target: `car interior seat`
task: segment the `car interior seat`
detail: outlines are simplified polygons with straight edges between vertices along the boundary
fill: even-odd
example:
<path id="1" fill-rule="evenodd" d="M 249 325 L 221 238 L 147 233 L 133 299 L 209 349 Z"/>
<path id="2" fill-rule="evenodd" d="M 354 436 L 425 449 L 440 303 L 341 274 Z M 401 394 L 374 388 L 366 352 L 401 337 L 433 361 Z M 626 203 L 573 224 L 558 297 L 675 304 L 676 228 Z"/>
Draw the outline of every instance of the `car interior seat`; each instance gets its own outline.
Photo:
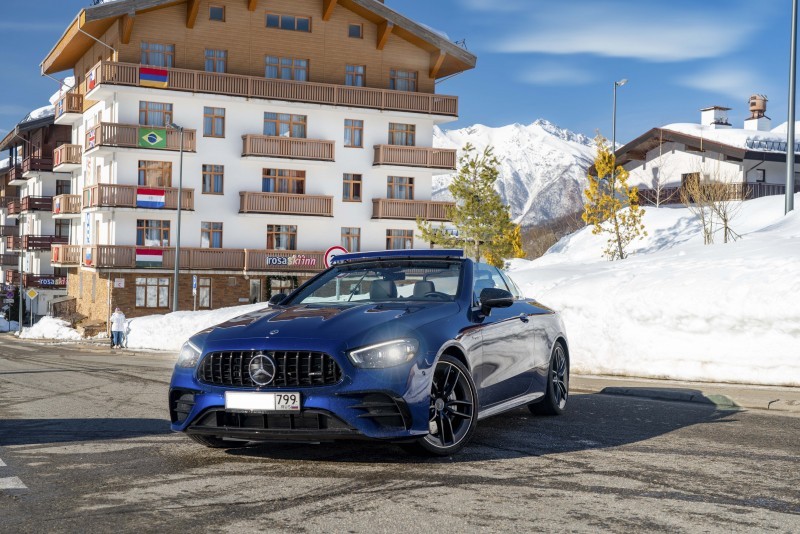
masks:
<path id="1" fill-rule="evenodd" d="M 428 293 L 434 292 L 436 291 L 434 283 L 431 281 L 419 281 L 414 284 L 413 293 L 414 298 L 422 298 Z"/>
<path id="2" fill-rule="evenodd" d="M 370 300 L 381 300 L 394 299 L 398 296 L 397 287 L 394 281 L 390 280 L 376 280 L 372 282 L 370 289 Z"/>

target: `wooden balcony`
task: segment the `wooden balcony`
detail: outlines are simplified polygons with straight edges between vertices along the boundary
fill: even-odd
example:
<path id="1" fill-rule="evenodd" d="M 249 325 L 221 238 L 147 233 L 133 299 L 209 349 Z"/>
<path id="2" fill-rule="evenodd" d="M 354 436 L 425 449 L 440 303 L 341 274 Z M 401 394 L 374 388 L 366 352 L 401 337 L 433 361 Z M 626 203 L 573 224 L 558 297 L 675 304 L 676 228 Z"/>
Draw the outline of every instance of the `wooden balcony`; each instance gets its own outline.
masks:
<path id="1" fill-rule="evenodd" d="M 19 264 L 19 254 L 5 253 L 7 254 L 0 254 L 0 265 L 7 267 L 17 267 Z"/>
<path id="2" fill-rule="evenodd" d="M 7 212 L 7 216 L 13 218 L 18 217 L 21 211 L 21 203 L 20 199 L 15 199 L 10 201 L 6 203 Z"/>
<path id="3" fill-rule="evenodd" d="M 333 196 L 319 196 L 299 194 L 250 192 L 240 192 L 240 214 L 276 214 L 291 215 L 324 216 L 331 217 L 333 213 Z"/>
<path id="4" fill-rule="evenodd" d="M 253 135 L 243 135 L 243 157 L 254 156 L 325 161 L 335 161 L 335 142 L 331 141 L 275 136 Z"/>
<path id="5" fill-rule="evenodd" d="M 736 182 L 727 184 L 725 194 L 727 200 L 749 200 L 769 196 L 784 195 L 786 190 L 785 184 L 777 184 L 753 182 Z M 662 188 L 660 192 L 653 189 L 639 189 L 639 200 L 641 205 L 671 205 L 683 203 L 685 195 L 683 186 Z M 795 184 L 794 193 L 800 192 L 800 184 Z"/>
<path id="6" fill-rule="evenodd" d="M 83 94 L 75 90 L 73 90 L 63 95 L 56 103 L 55 108 L 55 124 L 72 124 L 82 117 L 84 109 L 84 99 Z"/>
<path id="7" fill-rule="evenodd" d="M 31 235 L 27 235 L 22 237 L 22 247 L 24 250 L 35 251 L 40 251 L 47 250 L 49 251 L 54 244 L 66 244 L 69 240 L 67 236 L 43 235 L 37 236 Z"/>
<path id="8" fill-rule="evenodd" d="M 21 199 L 20 204 L 20 212 L 43 211 L 52 212 L 53 206 L 53 197 L 26 196 Z"/>
<path id="9" fill-rule="evenodd" d="M 52 209 L 52 213 L 55 218 L 72 218 L 80 216 L 81 210 L 81 195 L 64 194 L 53 197 Z"/>
<path id="10" fill-rule="evenodd" d="M 374 150 L 374 166 L 383 165 L 417 167 L 435 169 L 456 170 L 456 150 L 408 146 L 386 145 L 375 145 Z"/>
<path id="11" fill-rule="evenodd" d="M 28 178 L 25 177 L 22 169 L 22 165 L 16 165 L 8 170 L 6 174 L 6 184 L 9 185 L 16 186 L 23 185 L 27 183 Z"/>
<path id="12" fill-rule="evenodd" d="M 22 249 L 22 236 L 6 236 L 5 239 L 6 250 L 13 250 L 18 251 Z"/>
<path id="13" fill-rule="evenodd" d="M 53 167 L 54 165 L 53 158 L 39 158 L 29 157 L 22 162 L 22 172 L 24 177 L 29 178 L 40 172 L 53 172 Z"/>
<path id="14" fill-rule="evenodd" d="M 83 208 L 129 208 L 177 210 L 178 189 L 172 188 L 107 184 L 98 184 L 83 189 Z M 138 192 L 144 189 L 151 191 L 164 191 L 164 206 L 160 208 L 147 206 L 138 200 Z M 181 210 L 194 210 L 194 189 L 182 188 Z"/>
<path id="15" fill-rule="evenodd" d="M 458 97 L 451 96 L 373 88 L 344 86 L 320 83 L 290 81 L 232 74 L 210 73 L 185 69 L 165 69 L 168 73 L 167 89 L 195 93 L 208 93 L 259 99 L 312 103 L 325 105 L 355 107 L 392 111 L 407 112 L 458 117 Z M 140 86 L 140 65 L 105 61 L 93 66 L 97 86 L 106 84 L 113 85 Z"/>
<path id="16" fill-rule="evenodd" d="M 64 144 L 59 146 L 54 150 L 53 165 L 53 170 L 57 172 L 69 172 L 75 170 L 80 169 L 81 165 L 82 149 L 81 145 Z"/>
<path id="17" fill-rule="evenodd" d="M 114 147 L 150 150 L 161 150 L 176 151 L 180 150 L 180 133 L 173 129 L 165 129 L 166 141 L 166 148 L 152 148 L 139 138 L 153 128 L 145 126 L 110 123 L 100 123 L 92 128 L 88 129 L 85 136 L 85 146 L 87 152 L 93 149 L 103 147 Z M 196 152 L 196 130 L 188 130 L 184 131 L 184 151 L 191 152 Z"/>
<path id="18" fill-rule="evenodd" d="M 80 265 L 81 259 L 81 252 L 82 248 L 80 245 L 54 244 L 51 247 L 52 258 L 51 256 L 51 264 L 55 266 L 76 266 Z"/>
<path id="19" fill-rule="evenodd" d="M 419 218 L 423 220 L 444 222 L 449 220 L 447 213 L 448 209 L 454 207 L 455 203 L 451 202 L 383 199 L 373 199 L 373 219 L 390 219 L 413 220 Z"/>

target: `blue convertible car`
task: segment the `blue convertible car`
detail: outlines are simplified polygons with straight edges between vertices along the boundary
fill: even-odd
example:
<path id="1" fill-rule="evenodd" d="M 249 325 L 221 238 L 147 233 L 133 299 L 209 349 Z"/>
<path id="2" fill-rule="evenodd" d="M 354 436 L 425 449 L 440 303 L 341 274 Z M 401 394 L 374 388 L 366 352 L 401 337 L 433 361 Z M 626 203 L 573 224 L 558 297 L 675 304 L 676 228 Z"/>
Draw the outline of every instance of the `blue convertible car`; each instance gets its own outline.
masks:
<path id="1" fill-rule="evenodd" d="M 460 450 L 470 439 L 479 420 L 527 404 L 533 413 L 556 415 L 565 410 L 569 387 L 569 351 L 562 321 L 554 311 L 522 295 L 512 281 L 498 268 L 464 258 L 461 250 L 402 250 L 341 255 L 334 260 L 334 265 L 291 293 L 274 297 L 269 308 L 245 315 L 196 334 L 182 348 L 168 393 L 172 430 L 186 432 L 193 440 L 210 447 L 238 447 L 254 441 L 323 441 L 364 438 L 392 441 L 427 454 L 448 455 Z"/>

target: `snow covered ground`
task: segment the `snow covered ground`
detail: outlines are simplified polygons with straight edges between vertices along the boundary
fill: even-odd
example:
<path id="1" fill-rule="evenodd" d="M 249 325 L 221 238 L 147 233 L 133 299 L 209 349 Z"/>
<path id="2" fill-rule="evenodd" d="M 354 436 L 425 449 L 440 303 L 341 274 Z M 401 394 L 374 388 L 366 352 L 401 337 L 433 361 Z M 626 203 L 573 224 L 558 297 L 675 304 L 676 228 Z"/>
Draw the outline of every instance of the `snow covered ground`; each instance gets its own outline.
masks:
<path id="1" fill-rule="evenodd" d="M 21 339 L 45 339 L 68 340 L 76 341 L 81 339 L 81 335 L 76 330 L 71 328 L 68 322 L 61 319 L 50 317 L 43 317 L 31 327 L 24 327 L 20 335 Z"/>
<path id="2" fill-rule="evenodd" d="M 776 196 L 746 202 L 731 226 L 744 237 L 734 243 L 703 246 L 699 223 L 684 207 L 646 208 L 645 223 L 649 236 L 632 247 L 633 254 L 625 261 L 607 262 L 600 256 L 605 237 L 592 235 L 588 228 L 561 239 L 546 255 L 534 261 L 514 260 L 510 273 L 525 294 L 561 311 L 570 341 L 573 371 L 580 373 L 626 375 L 660 378 L 800 386 L 800 210 L 784 217 L 784 197 Z M 800 194 L 795 196 L 795 204 L 800 207 Z"/>

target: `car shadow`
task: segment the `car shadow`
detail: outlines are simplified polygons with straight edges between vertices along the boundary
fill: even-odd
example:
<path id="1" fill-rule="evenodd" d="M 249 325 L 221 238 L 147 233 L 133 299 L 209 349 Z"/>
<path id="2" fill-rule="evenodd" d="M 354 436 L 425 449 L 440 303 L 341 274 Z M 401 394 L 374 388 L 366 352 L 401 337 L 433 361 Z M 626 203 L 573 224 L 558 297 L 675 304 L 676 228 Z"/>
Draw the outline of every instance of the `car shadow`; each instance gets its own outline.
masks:
<path id="1" fill-rule="evenodd" d="M 711 398 L 706 402 L 668 402 L 640 397 L 603 394 L 572 394 L 566 413 L 556 417 L 534 416 L 526 406 L 480 421 L 470 444 L 459 453 L 450 457 L 436 458 L 408 455 L 395 444 L 367 442 L 341 442 L 321 444 L 262 443 L 243 448 L 226 450 L 228 455 L 302 461 L 370 463 L 437 463 L 470 462 L 529 456 L 542 456 L 613 447 L 640 442 L 696 425 L 735 421 L 736 411 L 718 407 Z M 703 395 L 698 391 L 684 390 L 686 394 Z"/>
<path id="2" fill-rule="evenodd" d="M 76 419 L 0 419 L 0 446 L 43 444 L 70 442 L 114 440 L 167 434 L 171 433 L 169 420 L 163 419 L 120 418 L 80 418 Z"/>

